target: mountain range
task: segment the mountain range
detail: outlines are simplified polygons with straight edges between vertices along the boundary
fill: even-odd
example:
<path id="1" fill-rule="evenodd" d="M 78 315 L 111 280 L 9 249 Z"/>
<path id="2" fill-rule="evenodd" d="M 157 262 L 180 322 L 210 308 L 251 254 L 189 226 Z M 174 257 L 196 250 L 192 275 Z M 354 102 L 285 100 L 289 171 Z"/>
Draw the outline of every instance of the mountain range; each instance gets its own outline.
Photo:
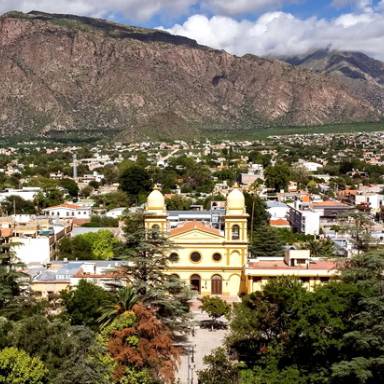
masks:
<path id="1" fill-rule="evenodd" d="M 372 121 L 381 121 L 384 113 L 384 64 L 360 53 L 334 52 L 327 50 L 317 51 L 305 56 L 275 59 L 246 55 L 241 57 L 199 45 L 196 41 L 162 31 L 122 25 L 98 19 L 68 15 L 50 14 L 34 11 L 29 13 L 10 12 L 0 16 L 0 135 L 7 137 L 15 136 L 100 135 L 117 136 L 125 140 L 149 137 L 192 137 L 206 130 L 217 132 L 243 130 L 253 131 L 262 127 L 281 126 L 285 127 Z"/>

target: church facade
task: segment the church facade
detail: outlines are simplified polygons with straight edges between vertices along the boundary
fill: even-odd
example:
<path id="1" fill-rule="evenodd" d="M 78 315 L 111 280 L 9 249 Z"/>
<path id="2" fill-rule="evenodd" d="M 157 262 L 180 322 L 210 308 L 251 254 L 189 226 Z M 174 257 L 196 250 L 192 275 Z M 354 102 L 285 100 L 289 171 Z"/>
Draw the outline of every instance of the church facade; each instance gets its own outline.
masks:
<path id="1" fill-rule="evenodd" d="M 197 221 L 187 221 L 172 229 L 167 219 L 168 215 L 163 194 L 156 187 L 148 197 L 144 216 L 146 229 L 152 231 L 159 231 L 167 235 L 172 245 L 170 257 L 169 273 L 177 275 L 199 295 L 221 295 L 228 298 L 238 296 L 245 282 L 243 274 L 244 268 L 247 262 L 248 253 L 247 214 L 245 208 L 245 201 L 243 193 L 237 188 L 233 189 L 227 196 L 223 231 L 205 223 Z"/>

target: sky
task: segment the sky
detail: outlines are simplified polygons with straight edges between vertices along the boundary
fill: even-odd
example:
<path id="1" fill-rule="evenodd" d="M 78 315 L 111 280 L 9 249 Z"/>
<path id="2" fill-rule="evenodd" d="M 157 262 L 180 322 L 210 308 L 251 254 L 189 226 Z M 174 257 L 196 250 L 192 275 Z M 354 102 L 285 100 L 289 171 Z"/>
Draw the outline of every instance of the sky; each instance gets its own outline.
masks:
<path id="1" fill-rule="evenodd" d="M 361 51 L 371 56 L 384 61 L 384 0 L 0 0 L 0 13 L 12 10 L 26 11 L 35 10 L 60 13 L 69 13 L 108 19 L 122 23 L 161 29 L 197 40 L 201 44 L 224 50 L 240 56 L 249 53 L 261 56 L 279 56 L 304 54 L 319 48 Z"/>

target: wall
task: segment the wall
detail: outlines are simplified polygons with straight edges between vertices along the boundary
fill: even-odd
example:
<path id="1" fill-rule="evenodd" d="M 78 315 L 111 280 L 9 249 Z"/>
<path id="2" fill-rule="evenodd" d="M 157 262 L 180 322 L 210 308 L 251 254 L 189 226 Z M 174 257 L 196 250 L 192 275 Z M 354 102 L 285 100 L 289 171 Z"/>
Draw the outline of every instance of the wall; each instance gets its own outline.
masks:
<path id="1" fill-rule="evenodd" d="M 17 243 L 13 249 L 17 257 L 23 264 L 36 263 L 44 264 L 50 261 L 50 241 L 48 237 L 31 238 L 27 237 L 23 238 L 22 237 L 18 238 L 12 238 L 11 242 Z"/>

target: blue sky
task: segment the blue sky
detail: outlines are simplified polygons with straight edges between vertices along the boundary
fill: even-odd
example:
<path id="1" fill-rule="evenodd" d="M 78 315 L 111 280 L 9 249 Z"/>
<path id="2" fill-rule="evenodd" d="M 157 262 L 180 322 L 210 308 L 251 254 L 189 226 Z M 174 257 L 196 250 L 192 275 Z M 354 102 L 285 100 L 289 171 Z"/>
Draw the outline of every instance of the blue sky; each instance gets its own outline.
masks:
<path id="1" fill-rule="evenodd" d="M 11 10 L 29 11 L 33 9 L 49 12 L 69 13 L 110 19 L 124 23 L 164 29 L 171 33 L 183 35 L 195 39 L 200 43 L 238 55 L 249 53 L 265 56 L 274 56 L 302 54 L 315 49 L 328 47 L 341 50 L 359 50 L 384 61 L 384 0 L 0 0 L 0 12 Z"/>

